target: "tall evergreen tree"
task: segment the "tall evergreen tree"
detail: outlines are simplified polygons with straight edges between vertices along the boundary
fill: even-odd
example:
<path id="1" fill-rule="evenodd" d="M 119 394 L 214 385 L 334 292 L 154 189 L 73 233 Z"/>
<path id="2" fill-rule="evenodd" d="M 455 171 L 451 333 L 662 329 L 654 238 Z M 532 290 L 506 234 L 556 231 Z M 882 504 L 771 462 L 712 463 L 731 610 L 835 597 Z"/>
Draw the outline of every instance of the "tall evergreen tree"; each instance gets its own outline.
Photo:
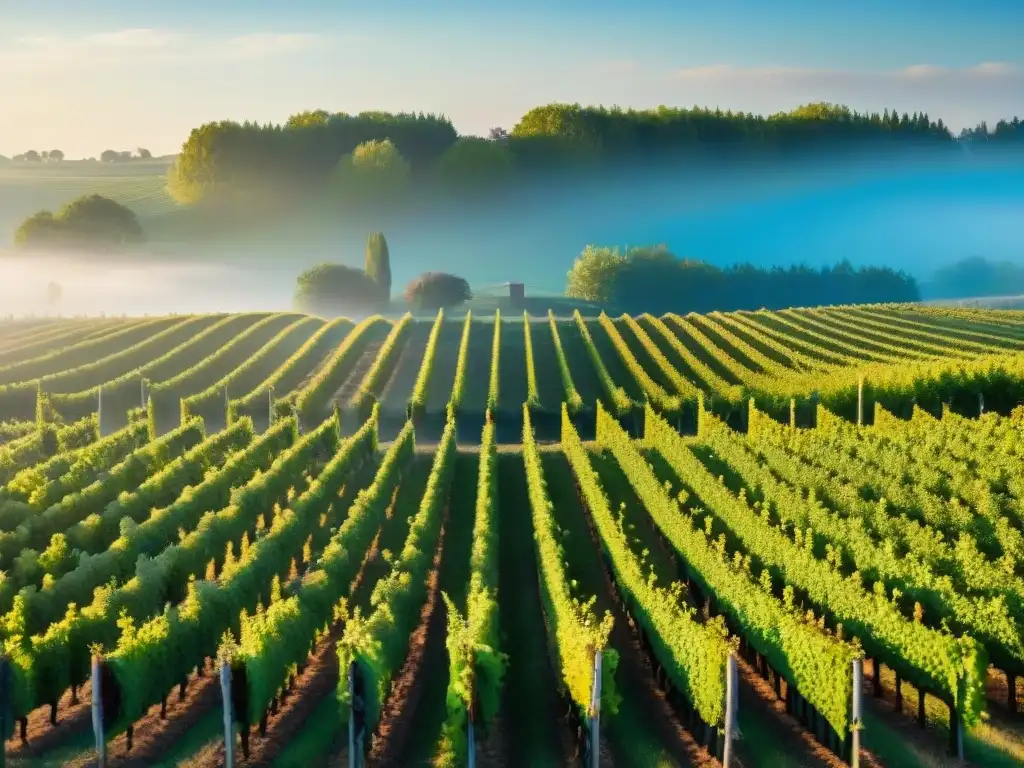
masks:
<path id="1" fill-rule="evenodd" d="M 378 232 L 368 235 L 365 252 L 365 272 L 377 285 L 384 301 L 390 299 L 392 277 L 391 272 L 388 246 L 383 233 Z"/>

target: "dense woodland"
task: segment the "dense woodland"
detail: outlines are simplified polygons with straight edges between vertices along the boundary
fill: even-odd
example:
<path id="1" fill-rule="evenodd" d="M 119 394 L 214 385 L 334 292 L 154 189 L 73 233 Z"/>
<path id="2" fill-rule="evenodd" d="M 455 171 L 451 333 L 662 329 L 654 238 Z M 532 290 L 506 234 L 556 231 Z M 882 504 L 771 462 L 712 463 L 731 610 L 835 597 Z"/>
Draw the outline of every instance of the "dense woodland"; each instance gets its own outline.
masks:
<path id="1" fill-rule="evenodd" d="M 568 275 L 567 294 L 572 297 L 614 306 L 616 310 L 629 313 L 707 312 L 886 302 L 914 302 L 920 299 L 917 281 L 911 276 L 887 267 L 853 267 L 847 260 L 818 270 L 805 265 L 763 268 L 748 264 L 739 264 L 723 269 L 701 261 L 677 258 L 663 246 L 628 249 L 624 254 L 617 249 L 588 246 L 575 262 Z"/>
<path id="2" fill-rule="evenodd" d="M 961 151 L 966 142 L 970 147 L 1024 145 L 1020 119 L 1000 122 L 993 132 L 984 124 L 956 138 L 943 122 L 921 113 L 907 114 L 892 110 L 868 114 L 829 104 L 809 104 L 791 112 L 765 116 L 699 108 L 688 109 L 661 107 L 649 111 L 561 104 L 533 108 L 508 132 L 496 127 L 488 139 L 460 137 L 449 119 L 439 115 L 371 112 L 354 115 L 317 110 L 292 115 L 284 125 L 226 121 L 209 123 L 192 130 L 171 173 L 170 190 L 182 203 L 236 194 L 243 186 L 251 197 L 254 185 L 273 185 L 279 202 L 285 192 L 315 191 L 331 184 L 358 146 L 367 142 L 389 140 L 407 164 L 408 175 L 413 182 L 434 182 L 461 190 L 507 182 L 512 174 L 526 176 L 561 171 L 610 170 L 675 160 L 741 160 L 751 157 L 782 159 L 814 152 L 872 151 L 922 149 Z"/>

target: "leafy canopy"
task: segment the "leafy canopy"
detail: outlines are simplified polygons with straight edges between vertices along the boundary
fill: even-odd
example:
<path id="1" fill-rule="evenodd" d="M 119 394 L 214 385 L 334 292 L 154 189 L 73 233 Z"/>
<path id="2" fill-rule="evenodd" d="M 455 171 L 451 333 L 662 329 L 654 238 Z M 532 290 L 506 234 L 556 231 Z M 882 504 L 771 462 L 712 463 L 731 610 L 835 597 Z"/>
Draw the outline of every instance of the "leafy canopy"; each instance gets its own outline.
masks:
<path id="1" fill-rule="evenodd" d="M 455 275 L 441 272 L 428 272 L 421 275 L 409 283 L 405 291 L 405 300 L 413 308 L 419 310 L 434 310 L 459 306 L 472 298 L 468 282 L 464 279 Z"/>
<path id="2" fill-rule="evenodd" d="M 134 213 L 128 208 L 108 198 L 94 194 L 77 198 L 54 214 L 48 211 L 41 211 L 27 218 L 16 231 L 14 241 L 17 247 L 29 249 L 63 247 L 97 249 L 111 249 L 144 242 L 144 234 Z"/>
<path id="3" fill-rule="evenodd" d="M 325 316 L 349 315 L 372 312 L 377 309 L 380 299 L 376 284 L 363 270 L 339 264 L 324 263 L 306 270 L 298 276 L 294 297 L 294 305 L 297 310 Z"/>

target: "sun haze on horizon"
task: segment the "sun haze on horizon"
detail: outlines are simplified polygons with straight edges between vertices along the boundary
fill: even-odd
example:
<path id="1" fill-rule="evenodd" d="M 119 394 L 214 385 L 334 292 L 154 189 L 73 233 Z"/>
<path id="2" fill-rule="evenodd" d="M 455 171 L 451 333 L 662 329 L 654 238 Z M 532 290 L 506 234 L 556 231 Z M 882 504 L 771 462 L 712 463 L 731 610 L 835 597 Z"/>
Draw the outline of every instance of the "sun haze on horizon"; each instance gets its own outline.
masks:
<path id="1" fill-rule="evenodd" d="M 146 146 L 158 155 L 176 152 L 192 128 L 210 120 L 229 119 L 281 122 L 290 114 L 307 109 L 443 112 L 462 134 L 485 134 L 492 125 L 510 128 L 529 107 L 556 101 L 641 107 L 698 105 L 764 113 L 788 110 L 810 101 L 832 101 L 863 111 L 924 111 L 956 130 L 1024 112 L 1024 58 L 1013 30 L 1024 29 L 1024 5 L 1008 0 L 984 0 L 970 5 L 944 0 L 929 3 L 866 1 L 855 9 L 838 9 L 803 0 L 721 2 L 712 7 L 648 0 L 628 4 L 564 0 L 556 5 L 529 1 L 510 8 L 459 0 L 421 4 L 387 1 L 362 9 L 349 2 L 221 2 L 215 6 L 188 0 L 170 6 L 152 1 L 100 0 L 85 10 L 43 0 L 29 7 L 6 11 L 0 24 L 0 92 L 7 110 L 0 128 L 0 155 L 12 156 L 32 148 L 60 147 L 69 158 L 98 156 L 105 148 Z"/>

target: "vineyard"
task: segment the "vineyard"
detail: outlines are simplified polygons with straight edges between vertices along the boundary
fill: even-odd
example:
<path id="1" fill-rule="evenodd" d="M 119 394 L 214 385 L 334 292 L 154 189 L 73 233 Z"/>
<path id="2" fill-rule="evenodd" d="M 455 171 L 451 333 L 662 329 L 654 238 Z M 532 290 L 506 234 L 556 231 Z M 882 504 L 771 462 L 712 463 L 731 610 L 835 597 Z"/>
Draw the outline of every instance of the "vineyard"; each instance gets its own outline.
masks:
<path id="1" fill-rule="evenodd" d="M 822 309 L 599 318 L 512 315 L 348 320 L 289 313 L 13 320 L 0 323 L 0 711 L 7 766 L 466 766 L 840 766 L 1022 765 L 1024 757 L 1024 313 L 968 308 L 861 306 Z"/>

